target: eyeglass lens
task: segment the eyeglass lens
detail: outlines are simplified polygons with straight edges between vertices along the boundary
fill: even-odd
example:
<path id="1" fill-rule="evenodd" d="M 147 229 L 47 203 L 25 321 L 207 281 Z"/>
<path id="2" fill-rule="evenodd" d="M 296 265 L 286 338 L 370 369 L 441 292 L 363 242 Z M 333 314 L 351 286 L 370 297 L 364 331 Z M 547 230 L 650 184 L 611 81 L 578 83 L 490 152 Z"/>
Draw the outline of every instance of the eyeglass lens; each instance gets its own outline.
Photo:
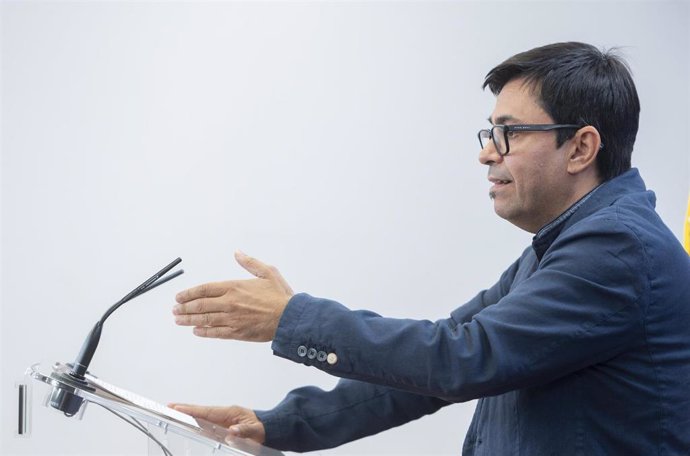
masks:
<path id="1" fill-rule="evenodd" d="M 492 138 L 497 151 L 501 155 L 505 154 L 506 148 L 504 131 L 501 126 L 494 126 L 490 129 L 482 130 L 479 135 L 481 147 L 484 149 Z"/>

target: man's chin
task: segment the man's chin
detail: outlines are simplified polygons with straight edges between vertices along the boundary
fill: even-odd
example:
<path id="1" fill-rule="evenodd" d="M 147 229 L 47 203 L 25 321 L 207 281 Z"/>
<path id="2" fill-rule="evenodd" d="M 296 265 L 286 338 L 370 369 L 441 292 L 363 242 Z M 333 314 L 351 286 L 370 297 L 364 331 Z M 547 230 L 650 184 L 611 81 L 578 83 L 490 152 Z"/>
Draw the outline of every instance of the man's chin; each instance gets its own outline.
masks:
<path id="1" fill-rule="evenodd" d="M 494 195 L 492 199 L 493 201 L 494 210 L 495 214 L 501 218 L 509 221 L 510 215 L 511 215 L 509 210 L 507 209 L 505 205 L 501 204 L 500 200 L 496 200 Z"/>

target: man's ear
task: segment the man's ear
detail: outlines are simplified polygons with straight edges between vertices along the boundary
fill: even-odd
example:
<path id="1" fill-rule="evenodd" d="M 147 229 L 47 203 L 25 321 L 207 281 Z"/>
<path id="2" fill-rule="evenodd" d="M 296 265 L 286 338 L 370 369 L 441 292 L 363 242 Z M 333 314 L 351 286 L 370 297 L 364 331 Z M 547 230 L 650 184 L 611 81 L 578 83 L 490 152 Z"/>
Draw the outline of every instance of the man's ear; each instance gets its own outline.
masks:
<path id="1" fill-rule="evenodd" d="M 570 154 L 568 158 L 568 163 L 567 170 L 569 174 L 578 174 L 588 170 L 598 172 L 596 163 L 596 159 L 602 143 L 600 135 L 597 129 L 592 126 L 585 126 L 578 130 L 574 137 L 570 141 Z"/>

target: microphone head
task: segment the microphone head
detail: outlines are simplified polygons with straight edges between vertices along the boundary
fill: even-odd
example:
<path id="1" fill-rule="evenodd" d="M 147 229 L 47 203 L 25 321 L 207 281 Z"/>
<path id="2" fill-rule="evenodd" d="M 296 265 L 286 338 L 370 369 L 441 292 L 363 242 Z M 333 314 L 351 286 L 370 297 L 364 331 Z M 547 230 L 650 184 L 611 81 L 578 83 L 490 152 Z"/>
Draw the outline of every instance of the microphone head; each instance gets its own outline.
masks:
<path id="1" fill-rule="evenodd" d="M 48 405 L 53 408 L 62 412 L 67 416 L 71 417 L 79 413 L 86 401 L 78 394 L 78 390 L 92 390 L 84 378 L 79 378 L 71 373 L 54 372 L 51 377 L 58 382 L 53 383 L 53 387 L 48 400 Z"/>
<path id="2" fill-rule="evenodd" d="M 78 413 L 84 403 L 84 399 L 75 394 L 67 388 L 62 386 L 54 386 L 49 398 L 49 404 L 51 407 L 64 413 L 64 416 L 71 417 Z"/>

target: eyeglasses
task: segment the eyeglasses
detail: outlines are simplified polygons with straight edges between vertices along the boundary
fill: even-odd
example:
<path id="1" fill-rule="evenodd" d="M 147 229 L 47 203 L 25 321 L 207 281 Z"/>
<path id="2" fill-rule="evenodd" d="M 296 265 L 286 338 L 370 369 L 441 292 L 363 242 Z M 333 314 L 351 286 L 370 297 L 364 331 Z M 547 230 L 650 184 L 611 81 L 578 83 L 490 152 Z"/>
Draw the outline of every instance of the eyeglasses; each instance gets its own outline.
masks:
<path id="1" fill-rule="evenodd" d="M 567 124 L 543 124 L 521 125 L 510 124 L 512 125 L 495 125 L 488 129 L 483 129 L 478 132 L 478 137 L 482 150 L 488 145 L 489 140 L 492 140 L 496 150 L 502 157 L 506 155 L 510 152 L 509 138 L 516 138 L 516 135 L 521 132 L 537 132 L 550 131 L 560 129 L 578 129 L 583 127 L 581 125 Z"/>

